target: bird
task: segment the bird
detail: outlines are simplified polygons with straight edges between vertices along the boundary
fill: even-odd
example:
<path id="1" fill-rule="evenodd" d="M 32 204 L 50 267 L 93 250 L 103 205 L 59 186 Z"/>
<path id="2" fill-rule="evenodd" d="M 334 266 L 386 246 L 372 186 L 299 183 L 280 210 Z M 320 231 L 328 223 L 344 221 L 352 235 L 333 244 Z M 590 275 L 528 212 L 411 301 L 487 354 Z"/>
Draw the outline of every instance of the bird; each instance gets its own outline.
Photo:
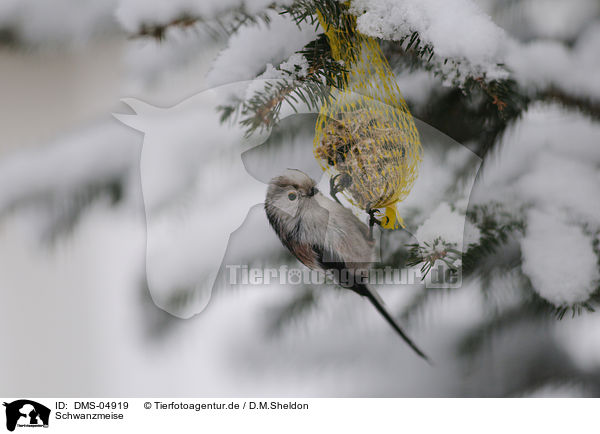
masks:
<path id="1" fill-rule="evenodd" d="M 367 225 L 354 215 L 351 210 L 324 196 L 318 189 L 314 180 L 304 172 L 296 169 L 287 169 L 284 173 L 271 179 L 268 186 L 264 207 L 268 221 L 282 243 L 297 259 L 310 269 L 326 272 L 334 271 L 333 276 L 349 275 L 350 279 L 339 279 L 336 283 L 341 286 L 367 298 L 405 342 L 421 357 L 429 362 L 429 358 L 424 353 L 406 334 L 386 308 L 383 301 L 377 292 L 366 284 L 369 269 L 374 259 L 374 243 Z"/>

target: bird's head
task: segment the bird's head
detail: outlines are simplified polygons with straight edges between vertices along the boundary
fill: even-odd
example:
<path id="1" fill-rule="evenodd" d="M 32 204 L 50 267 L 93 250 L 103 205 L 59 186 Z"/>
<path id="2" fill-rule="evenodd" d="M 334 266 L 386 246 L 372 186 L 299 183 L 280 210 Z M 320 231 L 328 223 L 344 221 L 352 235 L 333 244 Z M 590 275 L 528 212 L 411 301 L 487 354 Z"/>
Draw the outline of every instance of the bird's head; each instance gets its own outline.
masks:
<path id="1" fill-rule="evenodd" d="M 272 179 L 269 183 L 265 204 L 267 211 L 278 213 L 281 211 L 285 213 L 289 216 L 296 216 L 305 204 L 312 199 L 318 192 L 315 181 L 302 171 L 294 169 L 287 169 L 284 173 Z"/>

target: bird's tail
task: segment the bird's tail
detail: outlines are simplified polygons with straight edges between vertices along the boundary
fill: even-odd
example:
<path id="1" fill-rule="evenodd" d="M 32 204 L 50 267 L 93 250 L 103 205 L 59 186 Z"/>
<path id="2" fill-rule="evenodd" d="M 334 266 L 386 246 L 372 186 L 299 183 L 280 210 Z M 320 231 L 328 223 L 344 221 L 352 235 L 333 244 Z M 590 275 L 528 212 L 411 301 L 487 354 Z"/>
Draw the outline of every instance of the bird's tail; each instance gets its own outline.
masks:
<path id="1" fill-rule="evenodd" d="M 377 292 L 364 285 L 358 285 L 351 289 L 368 298 L 377 310 L 388 322 L 402 338 L 418 355 L 431 364 L 430 360 L 404 332 L 395 320 L 384 306 L 382 301 Z"/>

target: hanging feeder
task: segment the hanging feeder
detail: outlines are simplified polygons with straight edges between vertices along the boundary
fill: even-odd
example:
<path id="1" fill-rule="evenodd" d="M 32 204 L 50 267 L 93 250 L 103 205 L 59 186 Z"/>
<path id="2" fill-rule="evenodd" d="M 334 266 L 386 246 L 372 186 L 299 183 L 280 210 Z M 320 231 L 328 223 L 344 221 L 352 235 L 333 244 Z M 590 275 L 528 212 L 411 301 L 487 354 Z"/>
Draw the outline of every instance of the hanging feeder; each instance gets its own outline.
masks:
<path id="1" fill-rule="evenodd" d="M 336 26 L 327 24 L 320 13 L 319 20 L 328 39 L 334 59 L 342 63 L 346 69 L 343 89 L 333 89 L 320 110 L 316 125 L 314 144 L 314 154 L 323 169 L 329 171 L 337 183 L 333 192 L 339 191 L 353 204 L 373 216 L 375 211 L 381 214 L 380 225 L 389 230 L 403 225 L 403 219 L 397 214 L 396 205 L 407 197 L 418 175 L 418 166 L 421 160 L 422 149 L 414 120 L 402 96 L 390 67 L 376 39 L 360 34 L 356 29 L 356 17 L 346 13 Z"/>

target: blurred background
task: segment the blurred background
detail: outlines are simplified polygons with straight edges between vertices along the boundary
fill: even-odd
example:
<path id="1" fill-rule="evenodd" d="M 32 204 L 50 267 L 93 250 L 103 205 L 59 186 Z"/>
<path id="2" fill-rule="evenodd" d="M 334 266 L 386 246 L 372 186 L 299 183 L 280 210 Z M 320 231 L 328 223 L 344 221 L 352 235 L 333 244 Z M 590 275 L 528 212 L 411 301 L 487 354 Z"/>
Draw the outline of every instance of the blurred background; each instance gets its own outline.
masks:
<path id="1" fill-rule="evenodd" d="M 476 238 L 464 257 L 464 282 L 459 289 L 380 288 L 384 299 L 434 361 L 431 367 L 411 353 L 365 300 L 331 287 L 229 284 L 226 264 L 274 267 L 296 264 L 269 228 L 260 203 L 270 176 L 290 163 L 316 176 L 312 152 L 315 115 L 294 115 L 282 120 L 262 146 L 236 148 L 244 131 L 235 121 L 220 122 L 218 107 L 250 93 L 247 87 L 223 95 L 204 92 L 219 85 L 266 77 L 321 32 L 313 26 L 299 26 L 284 17 L 228 23 L 222 12 L 210 10 L 213 2 L 168 3 L 108 0 L 10 0 L 0 3 L 0 336 L 5 347 L 0 362 L 0 388 L 5 396 L 277 396 L 316 397 L 600 396 L 600 317 L 592 311 L 599 291 L 600 165 L 600 4 L 595 0 L 478 0 L 473 7 L 508 35 L 506 61 L 511 87 L 502 94 L 490 86 L 475 90 L 398 52 L 392 38 L 382 45 L 419 128 L 427 154 L 414 192 L 400 208 L 411 231 L 440 223 L 438 205 L 444 202 L 468 220 L 465 236 Z M 189 192 L 208 172 L 217 189 L 211 209 L 236 209 L 235 217 L 217 224 L 235 231 L 228 242 L 213 250 L 187 241 L 189 233 L 160 232 L 165 218 L 174 222 L 184 206 L 197 224 L 212 227 L 214 218 Z M 387 232 L 381 240 L 384 263 L 399 265 L 411 260 L 411 232 Z M 205 278 L 215 284 L 207 308 L 208 296 L 187 284 L 195 264 L 222 261 L 220 273 Z M 501 122 L 489 114 L 499 106 L 496 96 L 509 105 Z M 157 272 L 157 292 L 149 291 L 147 273 Z M 133 114 L 145 121 L 117 120 L 112 113 Z M 263 14 L 250 3 L 242 3 L 247 16 Z M 191 3 L 200 19 L 177 10 Z M 471 14 L 471 2 L 457 1 L 458 5 Z M 236 11 L 240 1 L 220 2 Z"/>

